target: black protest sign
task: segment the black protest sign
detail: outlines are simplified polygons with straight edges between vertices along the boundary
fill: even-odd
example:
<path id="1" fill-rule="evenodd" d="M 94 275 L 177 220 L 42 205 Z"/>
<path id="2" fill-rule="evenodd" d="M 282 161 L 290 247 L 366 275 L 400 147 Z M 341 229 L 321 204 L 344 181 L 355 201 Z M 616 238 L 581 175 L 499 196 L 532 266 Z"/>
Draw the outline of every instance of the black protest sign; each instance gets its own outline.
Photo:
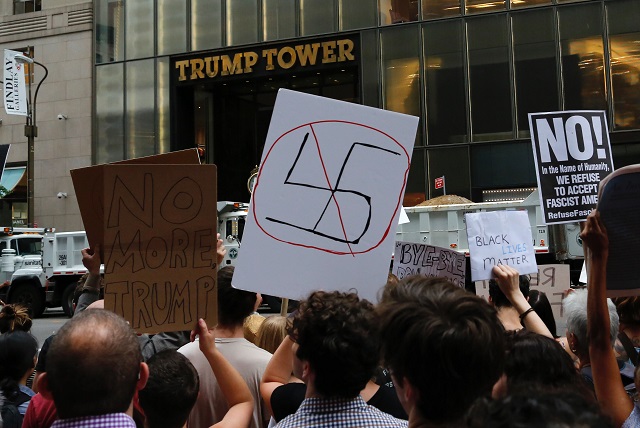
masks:
<path id="1" fill-rule="evenodd" d="M 540 195 L 545 224 L 576 222 L 584 220 L 591 210 L 595 208 L 598 201 L 598 183 L 613 170 L 613 165 L 605 111 L 565 111 L 563 112 L 533 113 L 529 114 L 529 121 Z"/>

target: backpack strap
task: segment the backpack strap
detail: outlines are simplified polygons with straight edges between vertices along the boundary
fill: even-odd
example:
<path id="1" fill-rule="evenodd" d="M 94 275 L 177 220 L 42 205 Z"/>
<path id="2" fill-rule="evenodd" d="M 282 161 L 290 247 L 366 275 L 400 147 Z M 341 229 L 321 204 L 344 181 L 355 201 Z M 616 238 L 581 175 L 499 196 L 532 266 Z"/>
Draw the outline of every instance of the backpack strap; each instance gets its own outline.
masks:
<path id="1" fill-rule="evenodd" d="M 632 342 L 624 332 L 619 332 L 618 337 L 626 352 L 631 362 L 634 366 L 638 366 L 638 361 L 640 357 Z"/>

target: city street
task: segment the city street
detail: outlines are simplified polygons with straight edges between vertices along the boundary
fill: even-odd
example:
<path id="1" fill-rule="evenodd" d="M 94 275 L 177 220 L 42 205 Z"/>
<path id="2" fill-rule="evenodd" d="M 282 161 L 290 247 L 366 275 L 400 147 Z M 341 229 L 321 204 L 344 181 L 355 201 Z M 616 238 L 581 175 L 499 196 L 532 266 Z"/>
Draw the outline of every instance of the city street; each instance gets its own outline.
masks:
<path id="1" fill-rule="evenodd" d="M 57 331 L 69 319 L 63 312 L 61 307 L 59 308 L 50 308 L 46 309 L 42 317 L 33 320 L 31 332 L 37 339 L 39 347 L 43 344 L 44 340 L 53 333 Z"/>

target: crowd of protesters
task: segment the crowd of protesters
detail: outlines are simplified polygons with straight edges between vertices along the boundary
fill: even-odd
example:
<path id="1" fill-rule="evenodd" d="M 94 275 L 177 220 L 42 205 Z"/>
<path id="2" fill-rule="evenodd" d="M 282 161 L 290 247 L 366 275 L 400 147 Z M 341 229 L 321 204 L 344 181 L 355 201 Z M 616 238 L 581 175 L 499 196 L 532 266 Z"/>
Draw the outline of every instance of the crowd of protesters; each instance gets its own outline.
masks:
<path id="1" fill-rule="evenodd" d="M 588 289 L 571 291 L 563 301 L 567 319 L 566 335 L 559 337 L 552 311 L 544 293 L 529 289 L 528 279 L 509 266 L 494 266 L 488 301 L 442 278 L 409 277 L 399 281 L 391 275 L 375 305 L 353 292 L 314 291 L 288 316 L 259 316 L 260 294 L 232 288 L 233 266 L 218 270 L 218 325 L 208 326 L 200 319 L 191 331 L 137 335 L 123 318 L 102 308 L 100 297 L 100 253 L 83 249 L 83 261 L 89 272 L 78 288 L 75 316 L 43 343 L 38 356 L 38 343 L 29 333 L 32 323 L 26 307 L 5 304 L 0 312 L 0 428 L 99 427 L 311 427 L 640 427 L 640 410 L 635 406 L 640 345 L 640 298 L 624 298 L 613 302 L 605 297 L 608 238 L 597 211 L 588 216 L 582 235 L 589 267 Z M 218 258 L 225 256 L 222 241 L 218 240 Z"/>

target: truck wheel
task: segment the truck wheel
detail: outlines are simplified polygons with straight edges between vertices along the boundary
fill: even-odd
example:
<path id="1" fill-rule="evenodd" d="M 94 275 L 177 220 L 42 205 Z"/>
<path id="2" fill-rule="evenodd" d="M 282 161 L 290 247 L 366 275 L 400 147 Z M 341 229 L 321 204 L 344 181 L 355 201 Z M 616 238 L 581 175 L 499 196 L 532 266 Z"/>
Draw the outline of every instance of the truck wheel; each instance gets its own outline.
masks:
<path id="1" fill-rule="evenodd" d="M 63 310 L 65 314 L 70 318 L 73 316 L 74 312 L 73 300 L 75 287 L 75 283 L 69 283 L 63 292 L 61 301 Z"/>
<path id="2" fill-rule="evenodd" d="M 24 305 L 29 308 L 29 312 L 33 319 L 41 316 L 45 310 L 44 297 L 40 291 L 35 287 L 27 283 L 23 283 L 17 287 L 17 289 L 12 291 L 9 303 L 19 303 Z"/>

